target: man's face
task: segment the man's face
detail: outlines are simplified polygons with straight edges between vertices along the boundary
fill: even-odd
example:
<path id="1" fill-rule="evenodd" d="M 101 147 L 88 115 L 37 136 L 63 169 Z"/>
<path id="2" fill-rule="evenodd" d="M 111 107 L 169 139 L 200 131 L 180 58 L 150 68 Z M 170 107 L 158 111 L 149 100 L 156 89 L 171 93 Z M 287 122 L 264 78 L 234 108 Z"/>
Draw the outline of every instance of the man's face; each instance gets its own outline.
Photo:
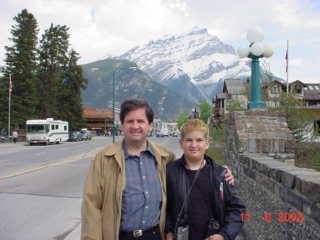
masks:
<path id="1" fill-rule="evenodd" d="M 180 144 L 186 158 L 193 161 L 200 161 L 204 158 L 205 153 L 209 146 L 208 139 L 204 137 L 204 132 L 195 130 L 188 133 L 184 136 L 184 137 L 180 142 Z"/>
<path id="2" fill-rule="evenodd" d="M 140 108 L 142 109 L 137 109 L 129 112 L 125 117 L 123 122 L 121 126 L 121 130 L 123 131 L 125 140 L 127 143 L 134 142 L 141 142 L 145 141 L 148 135 L 152 128 L 152 123 L 149 123 L 144 108 Z"/>

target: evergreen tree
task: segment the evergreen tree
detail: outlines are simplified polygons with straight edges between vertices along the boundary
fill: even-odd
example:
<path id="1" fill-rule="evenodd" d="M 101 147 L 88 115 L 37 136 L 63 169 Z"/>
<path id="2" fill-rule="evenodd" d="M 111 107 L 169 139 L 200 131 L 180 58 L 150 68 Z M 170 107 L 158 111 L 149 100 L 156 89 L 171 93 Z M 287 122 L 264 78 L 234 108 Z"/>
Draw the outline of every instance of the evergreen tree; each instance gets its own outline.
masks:
<path id="1" fill-rule="evenodd" d="M 51 24 L 50 28 L 46 30 L 42 37 L 40 41 L 39 58 L 39 66 L 38 83 L 39 103 L 38 107 L 40 116 L 44 118 L 50 117 L 57 118 L 59 117 L 59 99 L 61 95 L 60 91 L 61 91 L 65 76 L 65 72 L 69 61 L 68 56 L 69 40 L 68 27 L 59 25 L 55 26 Z"/>
<path id="2" fill-rule="evenodd" d="M 68 64 L 65 70 L 65 76 L 63 81 L 59 92 L 60 94 L 58 100 L 59 105 L 58 111 L 59 109 L 59 118 L 69 121 L 70 129 L 79 129 L 84 125 L 84 121 L 82 117 L 82 107 L 81 90 L 85 89 L 87 85 L 87 79 L 84 78 L 81 66 L 78 65 L 77 62 L 79 59 L 79 54 L 75 50 L 71 50 L 69 54 L 69 59 Z"/>
<path id="3" fill-rule="evenodd" d="M 4 77 L 0 79 L 1 96 L 0 101 L 1 108 L 0 109 L 0 120 L 1 126 L 7 124 L 8 118 L 8 88 L 9 76 L 11 73 L 13 86 L 11 108 L 11 123 L 12 127 L 18 127 L 23 128 L 26 120 L 35 116 L 37 98 L 35 97 L 36 71 L 36 51 L 38 27 L 37 22 L 33 15 L 25 9 L 14 18 L 16 24 L 12 26 L 11 31 L 12 37 L 8 39 L 12 41 L 12 46 L 5 46 L 6 53 L 6 57 L 5 61 L 6 65 L 3 70 Z"/>

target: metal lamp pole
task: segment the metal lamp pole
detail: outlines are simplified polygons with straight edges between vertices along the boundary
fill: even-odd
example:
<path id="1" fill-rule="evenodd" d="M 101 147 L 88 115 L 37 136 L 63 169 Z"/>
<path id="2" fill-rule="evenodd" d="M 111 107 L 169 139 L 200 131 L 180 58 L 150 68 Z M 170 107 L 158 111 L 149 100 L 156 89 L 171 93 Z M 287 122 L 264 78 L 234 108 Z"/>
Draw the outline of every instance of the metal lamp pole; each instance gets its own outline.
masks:
<path id="1" fill-rule="evenodd" d="M 115 143 L 115 74 L 116 70 L 114 71 L 113 72 L 113 80 L 112 84 L 113 88 L 112 101 L 112 108 L 113 116 L 112 114 L 113 118 L 112 131 L 112 142 Z"/>
<path id="2" fill-rule="evenodd" d="M 249 48 L 241 48 L 243 47 L 238 48 L 238 55 L 242 58 L 246 57 L 251 58 L 251 70 L 250 93 L 250 101 L 248 104 L 248 109 L 266 109 L 266 103 L 262 100 L 261 93 L 261 83 L 260 81 L 261 77 L 259 61 L 259 58 L 266 57 L 271 57 L 273 54 L 273 49 L 269 46 L 261 43 L 264 37 L 263 34 L 259 31 L 255 29 L 252 30 L 248 31 L 247 35 L 247 39 L 250 43 Z"/>
<path id="3" fill-rule="evenodd" d="M 113 72 L 112 89 L 113 89 L 112 98 L 112 112 L 113 117 L 112 132 L 112 142 L 115 143 L 115 129 L 116 131 L 115 124 L 115 79 L 117 70 L 119 73 L 122 70 L 135 70 L 138 68 L 136 67 L 130 67 L 128 68 L 116 68 Z"/>
<path id="4" fill-rule="evenodd" d="M 260 108 L 262 109 L 266 108 L 266 104 L 263 100 L 262 102 L 261 93 L 261 85 L 260 76 L 261 76 L 259 60 L 260 57 L 258 57 L 252 54 L 251 53 L 248 57 L 252 59 L 251 64 L 251 72 L 250 91 L 250 97 L 251 95 L 250 101 L 248 104 L 248 109 Z"/>

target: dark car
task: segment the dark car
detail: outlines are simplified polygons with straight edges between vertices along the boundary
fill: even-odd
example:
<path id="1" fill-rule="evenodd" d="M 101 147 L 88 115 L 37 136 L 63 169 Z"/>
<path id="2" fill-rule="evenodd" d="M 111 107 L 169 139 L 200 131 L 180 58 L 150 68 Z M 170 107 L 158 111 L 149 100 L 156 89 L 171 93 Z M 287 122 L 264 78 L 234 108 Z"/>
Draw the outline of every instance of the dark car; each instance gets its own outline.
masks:
<path id="1" fill-rule="evenodd" d="M 70 133 L 69 136 L 69 141 L 81 141 L 82 139 L 81 140 L 81 135 L 79 131 L 74 131 Z"/>

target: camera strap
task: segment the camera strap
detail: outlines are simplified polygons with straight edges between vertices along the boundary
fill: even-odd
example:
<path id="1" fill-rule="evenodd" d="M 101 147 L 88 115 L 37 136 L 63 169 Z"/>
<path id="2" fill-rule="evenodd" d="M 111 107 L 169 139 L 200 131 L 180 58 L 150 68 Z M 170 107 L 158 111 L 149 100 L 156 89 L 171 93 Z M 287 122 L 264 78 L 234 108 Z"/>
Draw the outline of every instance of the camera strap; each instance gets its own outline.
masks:
<path id="1" fill-rule="evenodd" d="M 186 213 L 188 206 L 188 200 L 190 196 L 192 189 L 194 186 L 202 168 L 205 160 L 203 159 L 201 162 L 200 166 L 196 173 L 194 177 L 190 188 L 188 189 L 187 194 L 184 194 L 184 199 L 181 207 L 176 221 L 174 230 L 175 234 L 177 233 L 177 229 L 181 221 L 182 215 L 184 213 Z M 183 169 L 182 174 L 183 174 L 183 178 L 186 180 L 186 176 L 185 169 Z M 183 184 L 186 184 L 186 181 L 184 181 L 183 180 Z"/>

